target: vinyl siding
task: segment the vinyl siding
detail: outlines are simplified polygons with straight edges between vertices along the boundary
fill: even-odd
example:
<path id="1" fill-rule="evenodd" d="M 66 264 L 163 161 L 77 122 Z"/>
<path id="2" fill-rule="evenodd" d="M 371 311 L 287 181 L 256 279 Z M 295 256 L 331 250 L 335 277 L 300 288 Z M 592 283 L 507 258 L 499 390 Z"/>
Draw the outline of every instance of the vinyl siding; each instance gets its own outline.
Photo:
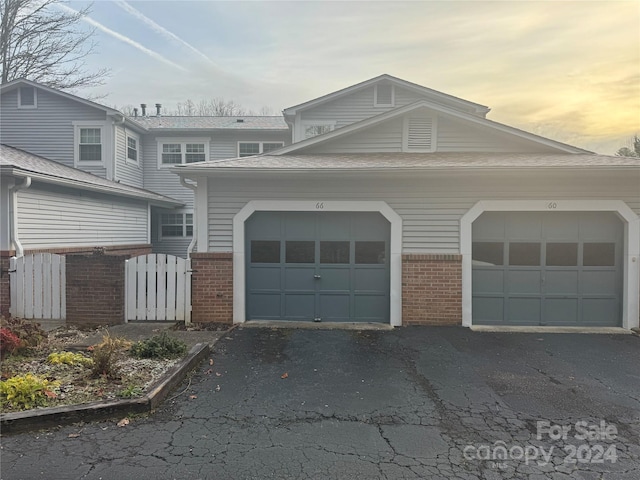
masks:
<path id="1" fill-rule="evenodd" d="M 208 213 L 209 251 L 228 252 L 232 250 L 232 223 L 234 215 L 250 200 L 268 199 L 321 201 L 326 200 L 383 200 L 403 218 L 403 253 L 459 253 L 459 223 L 462 216 L 479 200 L 535 199 L 559 201 L 573 199 L 603 199 L 623 200 L 640 215 L 640 193 L 637 186 L 640 181 L 640 173 L 632 175 L 621 173 L 616 175 L 600 174 L 559 173 L 552 176 L 529 173 L 525 175 L 503 173 L 430 177 L 419 173 L 422 178 L 370 178 L 365 180 L 343 174 L 339 178 L 295 179 L 225 180 L 209 179 L 209 208 Z"/>
<path id="2" fill-rule="evenodd" d="M 38 184 L 34 184 L 31 188 L 18 192 L 19 237 L 25 249 L 57 247 L 102 246 L 137 244 L 147 244 L 147 203 L 137 201 L 125 201 L 116 197 L 69 189 L 64 189 Z"/>
<path id="3" fill-rule="evenodd" d="M 115 136 L 116 134 L 115 143 L 116 175 L 116 179 L 125 184 L 141 188 L 143 187 L 142 165 L 127 159 L 127 132 L 125 128 L 121 126 L 115 126 Z M 139 161 L 141 156 L 141 142 L 138 142 L 138 149 Z"/>
<path id="4" fill-rule="evenodd" d="M 16 147 L 67 165 L 74 167 L 74 121 L 106 121 L 106 115 L 103 111 L 45 91 L 37 88 L 37 109 L 17 109 L 18 89 L 1 94 L 0 107 L 2 114 L 0 120 L 0 139 L 1 143 Z M 88 167 L 82 169 L 104 177 L 106 169 L 98 167 Z"/>

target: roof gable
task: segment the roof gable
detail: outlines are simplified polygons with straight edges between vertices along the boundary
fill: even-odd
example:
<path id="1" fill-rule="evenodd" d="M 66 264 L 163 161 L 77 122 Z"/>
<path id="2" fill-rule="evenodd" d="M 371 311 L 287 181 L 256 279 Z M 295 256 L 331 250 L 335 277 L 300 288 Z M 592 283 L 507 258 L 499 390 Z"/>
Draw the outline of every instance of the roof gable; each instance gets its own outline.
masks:
<path id="1" fill-rule="evenodd" d="M 446 94 L 387 74 L 384 74 L 351 86 L 285 109 L 283 112 L 285 116 L 292 116 L 297 113 L 340 98 L 369 87 L 385 83 L 394 85 L 417 93 L 425 97 L 425 99 L 435 103 L 443 103 L 448 105 L 453 108 L 459 108 L 484 117 L 490 111 L 489 107 Z"/>

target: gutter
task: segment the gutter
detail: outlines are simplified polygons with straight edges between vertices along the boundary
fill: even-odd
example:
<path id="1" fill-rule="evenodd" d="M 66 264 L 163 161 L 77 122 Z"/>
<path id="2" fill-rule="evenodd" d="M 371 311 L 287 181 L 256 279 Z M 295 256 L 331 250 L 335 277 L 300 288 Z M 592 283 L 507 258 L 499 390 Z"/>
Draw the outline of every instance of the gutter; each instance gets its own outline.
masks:
<path id="1" fill-rule="evenodd" d="M 11 220 L 10 243 L 14 248 L 18 258 L 24 255 L 24 249 L 19 239 L 18 228 L 17 195 L 19 190 L 28 189 L 31 185 L 31 177 L 27 176 L 21 184 L 16 184 L 10 188 L 10 214 Z"/>
<path id="2" fill-rule="evenodd" d="M 187 253 L 189 259 L 196 244 L 197 238 L 197 227 L 198 223 L 197 210 L 197 203 L 196 199 L 197 191 L 197 186 L 186 182 L 184 177 L 180 176 L 180 181 L 181 185 L 193 191 L 194 196 L 193 203 L 193 226 L 192 239 L 188 247 Z"/>

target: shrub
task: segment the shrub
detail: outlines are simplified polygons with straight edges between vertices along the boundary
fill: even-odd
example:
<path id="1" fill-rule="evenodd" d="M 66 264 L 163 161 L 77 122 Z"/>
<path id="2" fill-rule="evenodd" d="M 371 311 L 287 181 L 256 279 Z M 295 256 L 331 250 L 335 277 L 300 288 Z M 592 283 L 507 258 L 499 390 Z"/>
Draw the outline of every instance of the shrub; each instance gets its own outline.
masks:
<path id="1" fill-rule="evenodd" d="M 118 396 L 122 398 L 132 398 L 137 397 L 142 395 L 143 391 L 141 387 L 139 386 L 134 385 L 130 385 L 128 386 L 118 393 Z"/>
<path id="2" fill-rule="evenodd" d="M 118 372 L 118 367 L 117 363 L 119 354 L 127 350 L 131 347 L 132 343 L 124 338 L 118 337 L 112 337 L 108 334 L 103 337 L 103 341 L 93 347 L 93 361 L 92 372 L 94 376 L 104 376 L 110 378 L 117 378 Z"/>
<path id="3" fill-rule="evenodd" d="M 54 365 L 58 364 L 77 365 L 82 365 L 88 367 L 93 365 L 93 360 L 84 356 L 83 354 L 66 351 L 63 351 L 58 353 L 59 352 L 52 353 L 47 357 L 47 362 Z"/>
<path id="4" fill-rule="evenodd" d="M 131 349 L 131 355 L 137 358 L 155 358 L 159 359 L 166 358 L 173 358 L 181 356 L 185 354 L 187 347 L 185 343 L 178 339 L 169 336 L 165 331 L 160 334 L 139 342 L 135 343 Z"/>
<path id="5" fill-rule="evenodd" d="M 7 328 L 20 339 L 20 345 L 19 349 L 26 349 L 35 348 L 39 346 L 48 338 L 48 334 L 36 323 L 30 322 L 24 319 L 11 317 L 13 318 L 3 320 L 4 327 Z"/>
<path id="6" fill-rule="evenodd" d="M 8 328 L 4 327 L 0 329 L 0 358 L 3 358 L 7 355 L 14 353 L 20 346 L 21 342 L 19 338 L 12 332 Z"/>
<path id="7" fill-rule="evenodd" d="M 32 374 L 26 374 L 13 377 L 5 381 L 0 381 L 0 399 L 5 403 L 20 409 L 27 409 L 46 404 L 48 398 L 55 398 L 56 394 L 53 392 L 53 388 L 59 387 L 60 383 L 56 381 L 50 381 L 36 376 Z"/>

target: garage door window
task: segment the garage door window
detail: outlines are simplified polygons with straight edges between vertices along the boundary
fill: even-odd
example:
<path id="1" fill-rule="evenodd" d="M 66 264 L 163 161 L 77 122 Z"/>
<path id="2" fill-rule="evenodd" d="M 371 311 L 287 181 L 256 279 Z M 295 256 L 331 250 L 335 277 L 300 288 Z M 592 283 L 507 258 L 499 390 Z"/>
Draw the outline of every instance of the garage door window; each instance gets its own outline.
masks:
<path id="1" fill-rule="evenodd" d="M 355 241 L 355 264 L 385 264 L 385 242 Z"/>
<path id="2" fill-rule="evenodd" d="M 251 240 L 251 263 L 280 263 L 280 241 L 269 241 Z"/>
<path id="3" fill-rule="evenodd" d="M 350 242 L 346 241 L 320 241 L 320 263 L 325 264 L 346 264 L 350 263 L 350 252 L 349 250 Z"/>
<path id="4" fill-rule="evenodd" d="M 315 241 L 286 241 L 286 263 L 315 263 Z"/>
<path id="5" fill-rule="evenodd" d="M 578 243 L 546 243 L 546 266 L 578 266 Z"/>
<path id="6" fill-rule="evenodd" d="M 516 266 L 540 266 L 540 253 L 541 249 L 540 243 L 520 242 L 509 243 L 509 265 Z"/>
<path id="7" fill-rule="evenodd" d="M 615 266 L 615 243 L 584 243 L 583 250 L 583 266 Z"/>
<path id="8" fill-rule="evenodd" d="M 472 259 L 475 265 L 498 266 L 503 265 L 504 259 L 503 261 L 504 244 L 501 242 L 473 242 L 472 247 Z"/>

